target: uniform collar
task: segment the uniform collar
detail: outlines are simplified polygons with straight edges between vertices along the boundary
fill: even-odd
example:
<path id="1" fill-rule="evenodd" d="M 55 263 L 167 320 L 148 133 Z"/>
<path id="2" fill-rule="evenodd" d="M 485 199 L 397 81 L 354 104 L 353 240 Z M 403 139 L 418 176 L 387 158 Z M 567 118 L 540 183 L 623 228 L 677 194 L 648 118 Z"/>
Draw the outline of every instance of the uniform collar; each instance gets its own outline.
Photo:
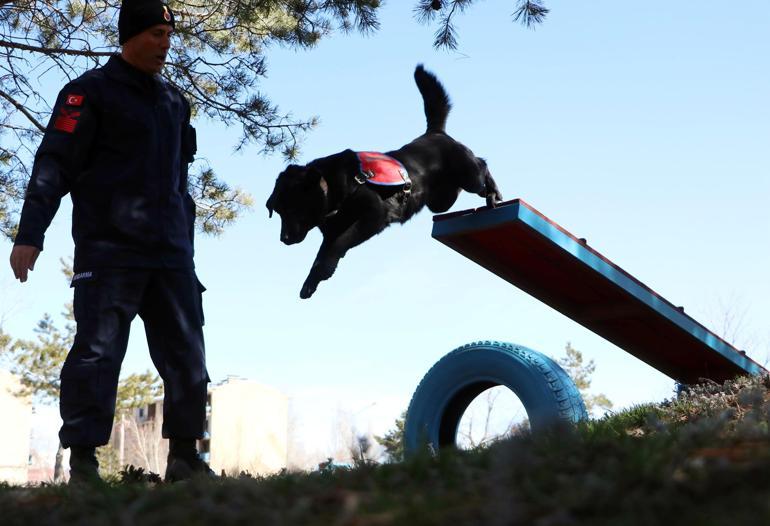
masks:
<path id="1" fill-rule="evenodd" d="M 124 60 L 118 53 L 111 56 L 103 68 L 106 74 L 117 81 L 134 86 L 145 92 L 155 92 L 160 86 L 160 79 L 159 75 L 151 75 L 139 70 Z"/>

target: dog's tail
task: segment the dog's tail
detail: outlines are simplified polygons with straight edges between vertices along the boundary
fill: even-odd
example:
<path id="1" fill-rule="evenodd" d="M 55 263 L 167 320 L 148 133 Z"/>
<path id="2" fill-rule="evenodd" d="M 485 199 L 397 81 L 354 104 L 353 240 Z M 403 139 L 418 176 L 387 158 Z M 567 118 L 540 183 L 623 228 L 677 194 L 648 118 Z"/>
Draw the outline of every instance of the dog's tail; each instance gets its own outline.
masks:
<path id="1" fill-rule="evenodd" d="M 416 67 L 414 75 L 417 86 L 424 100 L 424 108 L 427 121 L 427 132 L 444 132 L 447 118 L 451 108 L 451 104 L 447 93 L 442 85 L 432 73 L 426 71 L 421 63 Z"/>

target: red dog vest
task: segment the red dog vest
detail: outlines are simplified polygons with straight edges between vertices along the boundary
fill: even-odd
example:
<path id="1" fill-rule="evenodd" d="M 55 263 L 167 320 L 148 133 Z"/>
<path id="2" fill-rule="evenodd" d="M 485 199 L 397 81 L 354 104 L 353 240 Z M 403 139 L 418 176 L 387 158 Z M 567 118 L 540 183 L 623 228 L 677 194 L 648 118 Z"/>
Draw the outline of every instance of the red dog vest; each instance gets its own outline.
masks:
<path id="1" fill-rule="evenodd" d="M 357 156 L 360 164 L 360 176 L 355 177 L 358 183 L 362 184 L 366 182 L 371 184 L 389 186 L 404 185 L 406 190 L 410 189 L 411 183 L 407 171 L 401 162 L 391 157 L 378 152 L 357 152 Z"/>

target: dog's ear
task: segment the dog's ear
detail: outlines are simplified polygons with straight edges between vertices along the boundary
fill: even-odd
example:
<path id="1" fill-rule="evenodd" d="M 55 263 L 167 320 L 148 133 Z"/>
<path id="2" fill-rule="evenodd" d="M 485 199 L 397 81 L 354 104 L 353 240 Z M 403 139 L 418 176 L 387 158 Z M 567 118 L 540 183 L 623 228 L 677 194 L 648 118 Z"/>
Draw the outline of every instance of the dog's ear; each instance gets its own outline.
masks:
<path id="1" fill-rule="evenodd" d="M 328 193 L 328 184 L 325 177 L 323 171 L 317 167 L 313 166 L 309 166 L 307 172 L 307 177 L 313 186 L 318 185 L 321 189 L 325 195 L 329 194 Z"/>
<path id="2" fill-rule="evenodd" d="M 285 175 L 290 178 L 295 178 L 304 176 L 306 171 L 306 167 L 302 165 L 291 164 L 287 166 L 287 167 L 281 175 Z"/>
<path id="3" fill-rule="evenodd" d="M 269 212 L 269 218 L 272 218 L 273 212 L 274 200 L 274 196 L 275 195 L 271 194 L 266 203 L 266 206 Z"/>
<path id="4" fill-rule="evenodd" d="M 323 171 L 316 166 L 308 166 L 306 170 L 306 174 L 307 178 L 315 182 L 319 180 L 323 177 Z"/>
<path id="5" fill-rule="evenodd" d="M 325 196 L 328 195 L 328 184 L 323 176 L 321 176 L 319 183 L 322 190 Z"/>

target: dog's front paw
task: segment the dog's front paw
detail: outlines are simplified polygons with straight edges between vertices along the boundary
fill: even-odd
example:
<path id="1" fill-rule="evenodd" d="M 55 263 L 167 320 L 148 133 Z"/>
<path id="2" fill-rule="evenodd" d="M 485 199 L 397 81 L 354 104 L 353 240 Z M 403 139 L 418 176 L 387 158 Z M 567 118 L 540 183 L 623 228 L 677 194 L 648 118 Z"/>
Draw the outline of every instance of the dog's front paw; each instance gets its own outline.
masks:
<path id="1" fill-rule="evenodd" d="M 316 290 L 319 283 L 330 278 L 335 272 L 339 258 L 318 257 L 314 262 L 301 290 L 300 296 L 303 300 L 311 297 Z"/>
<path id="2" fill-rule="evenodd" d="M 499 191 L 495 191 L 487 194 L 486 199 L 487 206 L 491 208 L 496 208 L 497 204 L 503 201 L 503 198 Z"/>
<path id="3" fill-rule="evenodd" d="M 316 282 L 312 282 L 309 280 L 304 283 L 302 288 L 300 292 L 300 299 L 307 299 L 311 297 L 317 289 L 318 283 Z"/>

